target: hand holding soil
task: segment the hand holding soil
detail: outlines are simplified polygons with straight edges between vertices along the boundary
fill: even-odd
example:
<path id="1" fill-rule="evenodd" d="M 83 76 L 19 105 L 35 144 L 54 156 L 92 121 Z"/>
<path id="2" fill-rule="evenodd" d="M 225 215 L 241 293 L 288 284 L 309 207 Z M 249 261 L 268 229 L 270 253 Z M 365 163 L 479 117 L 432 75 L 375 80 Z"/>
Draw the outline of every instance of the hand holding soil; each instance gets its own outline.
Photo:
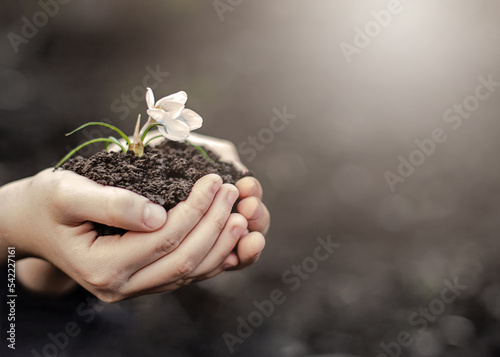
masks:
<path id="1" fill-rule="evenodd" d="M 207 175 L 197 182 L 188 198 L 166 213 L 163 208 L 132 192 L 122 189 L 103 186 L 69 171 L 54 171 L 47 169 L 35 176 L 4 186 L 0 191 L 2 202 L 11 202 L 1 206 L 2 246 L 15 245 L 23 257 L 39 257 L 53 264 L 103 301 L 115 301 L 134 296 L 172 290 L 195 280 L 202 280 L 216 275 L 227 269 L 243 267 L 255 262 L 265 243 L 262 234 L 268 227 L 268 213 L 259 200 L 261 193 L 260 184 L 253 178 L 244 178 L 237 184 L 242 192 L 232 185 L 226 184 L 216 175 Z M 125 235 L 103 236 L 97 239 L 92 221 L 130 230 Z M 19 280 L 40 281 L 32 272 L 25 271 L 19 261 Z M 238 196 L 242 199 L 238 206 L 242 214 L 230 212 Z M 41 264 L 47 268 L 46 262 L 34 263 L 27 260 L 30 266 L 39 270 Z M 236 253 L 232 252 L 237 245 Z"/>

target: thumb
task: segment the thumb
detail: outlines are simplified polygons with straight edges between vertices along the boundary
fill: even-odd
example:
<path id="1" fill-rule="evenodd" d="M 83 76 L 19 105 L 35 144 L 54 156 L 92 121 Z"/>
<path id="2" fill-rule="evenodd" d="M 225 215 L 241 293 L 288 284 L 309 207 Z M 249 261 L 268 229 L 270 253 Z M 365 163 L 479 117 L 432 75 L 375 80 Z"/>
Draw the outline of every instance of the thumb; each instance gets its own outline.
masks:
<path id="1" fill-rule="evenodd" d="M 78 224 L 87 221 L 91 221 L 128 230 L 148 232 L 157 230 L 165 224 L 167 217 L 167 213 L 163 207 L 153 203 L 144 197 L 125 189 L 108 186 L 104 186 L 84 177 L 68 171 L 55 171 L 54 175 L 61 175 L 57 181 L 59 186 L 57 203 L 64 214 L 67 223 Z"/>

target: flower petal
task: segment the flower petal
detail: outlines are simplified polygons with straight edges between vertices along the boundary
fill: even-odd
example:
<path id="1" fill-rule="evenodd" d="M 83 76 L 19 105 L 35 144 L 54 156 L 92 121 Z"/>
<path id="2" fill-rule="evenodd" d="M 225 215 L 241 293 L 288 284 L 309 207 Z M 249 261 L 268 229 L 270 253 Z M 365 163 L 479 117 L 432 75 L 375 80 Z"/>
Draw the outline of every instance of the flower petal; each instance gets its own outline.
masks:
<path id="1" fill-rule="evenodd" d="M 180 115 L 177 119 L 183 121 L 188 125 L 190 130 L 192 131 L 198 129 L 202 126 L 203 120 L 200 115 L 199 115 L 195 112 L 192 110 L 185 108 L 187 109 L 183 109 Z"/>
<path id="2" fill-rule="evenodd" d="M 161 109 L 154 108 L 152 109 L 148 109 L 147 112 L 150 117 L 154 119 L 157 123 L 164 124 L 165 124 L 167 116 L 168 117 L 170 117 L 170 115 Z"/>
<path id="3" fill-rule="evenodd" d="M 170 140 L 177 141 L 183 141 L 188 138 L 190 133 L 189 128 L 187 124 L 181 121 L 174 119 L 170 120 L 169 119 L 169 123 L 163 126 L 158 127 L 159 132 L 165 137 Z"/>
<path id="4" fill-rule="evenodd" d="M 187 93 L 183 91 L 178 92 L 162 98 L 156 103 L 156 107 L 161 107 L 163 103 L 167 101 L 171 101 L 179 103 L 183 105 L 184 106 L 187 100 Z"/>
<path id="5" fill-rule="evenodd" d="M 155 107 L 155 100 L 154 95 L 152 89 L 148 87 L 147 89 L 146 96 L 146 102 L 149 109 L 151 109 Z"/>
<path id="6" fill-rule="evenodd" d="M 160 109 L 166 112 L 174 118 L 177 118 L 181 113 L 184 108 L 184 104 L 168 100 L 170 101 L 163 101 L 159 107 L 158 104 L 161 101 L 157 102 L 157 109 Z"/>

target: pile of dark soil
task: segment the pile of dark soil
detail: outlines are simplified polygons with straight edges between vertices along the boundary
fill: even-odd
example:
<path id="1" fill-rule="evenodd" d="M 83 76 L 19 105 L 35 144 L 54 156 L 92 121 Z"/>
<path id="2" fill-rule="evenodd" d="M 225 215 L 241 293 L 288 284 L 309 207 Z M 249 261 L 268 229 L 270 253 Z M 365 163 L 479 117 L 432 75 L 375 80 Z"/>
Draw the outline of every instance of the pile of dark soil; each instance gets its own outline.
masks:
<path id="1" fill-rule="evenodd" d="M 66 162 L 62 167 L 92 180 L 100 184 L 124 188 L 139 194 L 160 205 L 168 210 L 187 198 L 195 182 L 202 177 L 211 173 L 219 174 L 225 183 L 233 184 L 242 177 L 252 175 L 250 172 L 242 173 L 235 168 L 232 164 L 220 161 L 218 156 L 210 150 L 204 148 L 208 155 L 213 159 L 215 163 L 211 163 L 198 152 L 192 145 L 167 140 L 154 148 L 146 147 L 142 157 L 137 157 L 130 151 L 126 154 L 119 152 L 111 152 L 101 151 L 88 158 L 78 156 Z M 98 235 L 123 234 L 125 230 L 95 223 Z"/>

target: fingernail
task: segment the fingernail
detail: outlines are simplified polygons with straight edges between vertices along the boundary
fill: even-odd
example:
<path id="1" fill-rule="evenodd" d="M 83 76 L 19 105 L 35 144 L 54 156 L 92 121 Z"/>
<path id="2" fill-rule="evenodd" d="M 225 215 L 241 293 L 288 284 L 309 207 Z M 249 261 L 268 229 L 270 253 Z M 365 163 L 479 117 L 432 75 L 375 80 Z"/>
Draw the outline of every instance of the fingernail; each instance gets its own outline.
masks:
<path id="1" fill-rule="evenodd" d="M 259 201 L 257 201 L 257 205 L 253 214 L 252 215 L 251 220 L 253 221 L 259 219 L 262 215 L 263 211 L 262 206 Z"/>
<path id="2" fill-rule="evenodd" d="M 160 228 L 165 223 L 167 214 L 164 208 L 156 204 L 152 203 L 147 203 L 145 209 L 144 213 L 145 221 L 145 225 L 150 228 L 155 229 Z"/>
<path id="3" fill-rule="evenodd" d="M 241 237 L 244 230 L 244 228 L 242 227 L 234 227 L 232 231 L 233 236 L 238 239 L 239 238 Z"/>
<path id="4" fill-rule="evenodd" d="M 219 176 L 216 182 L 215 181 L 212 187 L 212 191 L 214 194 L 219 190 L 222 185 L 222 183 L 223 183 L 221 178 Z"/>
<path id="5" fill-rule="evenodd" d="M 252 194 L 253 196 L 257 196 L 257 195 L 259 191 L 259 187 L 258 189 L 257 183 L 254 182 L 252 190 Z"/>
<path id="6" fill-rule="evenodd" d="M 229 204 L 233 205 L 238 197 L 239 193 L 238 191 L 230 191 L 227 196 L 227 197 Z"/>
<path id="7" fill-rule="evenodd" d="M 226 264 L 222 266 L 223 270 L 226 270 L 234 267 L 234 266 L 230 264 Z"/>

